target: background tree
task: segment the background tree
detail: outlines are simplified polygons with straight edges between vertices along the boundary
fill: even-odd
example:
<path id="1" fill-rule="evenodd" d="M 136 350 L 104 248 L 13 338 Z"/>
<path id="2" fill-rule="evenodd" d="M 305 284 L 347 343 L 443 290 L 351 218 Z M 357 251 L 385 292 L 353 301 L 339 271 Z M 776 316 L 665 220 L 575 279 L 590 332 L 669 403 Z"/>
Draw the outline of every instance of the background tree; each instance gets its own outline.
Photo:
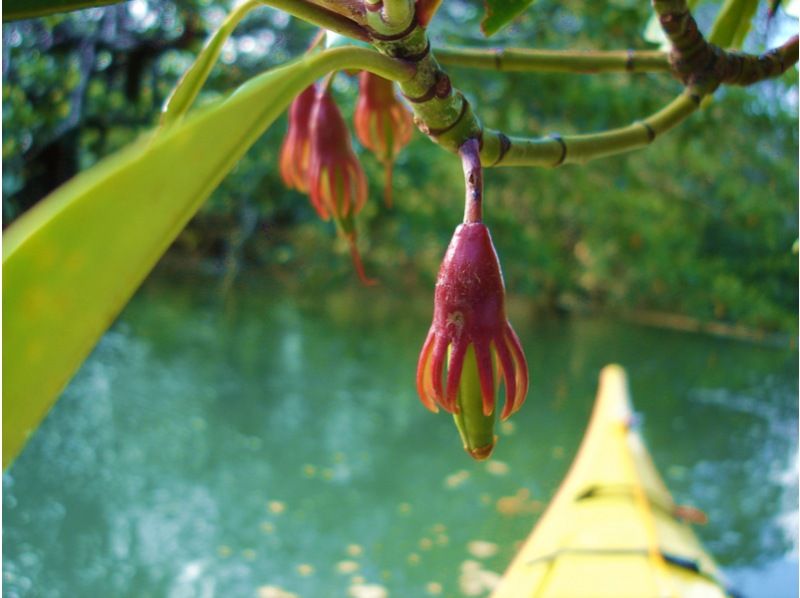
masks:
<path id="1" fill-rule="evenodd" d="M 645 151 L 557 169 L 492 169 L 485 175 L 492 199 L 486 203 L 509 286 L 546 310 L 591 307 L 679 312 L 704 320 L 742 323 L 770 330 L 793 330 L 796 324 L 797 274 L 791 247 L 797 236 L 796 184 L 797 112 L 796 69 L 782 77 L 747 88 L 725 87 L 687 122 Z M 3 205 L 6 225 L 61 182 L 123 146 L 157 123 L 160 105 L 210 33 L 222 23 L 229 5 L 137 1 L 4 25 L 4 152 Z M 235 272 L 239 265 L 270 267 L 275 273 L 303 272 L 291 282 L 316 284 L 350 275 L 345 243 L 336 242 L 334 256 L 324 256 L 333 232 L 318 223 L 311 207 L 298 195 L 283 190 L 277 174 L 277 152 L 283 128 L 277 125 L 260 138 L 204 206 L 172 254 L 198 261 L 209 257 Z M 466 68 L 464 60 L 440 50 L 440 60 L 488 127 L 519 133 L 568 135 L 626 124 L 656 110 L 681 87 L 665 73 L 622 73 L 570 76 L 560 73 L 501 73 Z M 418 134 L 396 163 L 394 212 L 380 207 L 382 165 L 371 156 L 364 156 L 373 198 L 359 217 L 360 240 L 369 269 L 398 284 L 431 282 L 460 202 L 462 183 L 457 161 Z M 479 36 L 480 3 L 447 0 L 428 30 L 435 53 L 442 46 L 520 45 L 541 48 L 644 50 L 652 47 L 640 35 L 652 11 L 644 2 L 615 2 L 613 12 L 591 3 L 542 1 L 489 41 Z M 254 75 L 303 52 L 317 29 L 271 8 L 258 8 L 245 17 L 227 41 L 198 102 L 209 105 Z M 781 14 L 768 23 L 764 6 L 755 16 L 745 49 L 757 54 L 783 41 L 794 22 Z M 333 89 L 346 114 L 353 110 L 355 79 L 337 77 Z M 696 14 L 706 31 L 718 6 L 703 3 Z"/>

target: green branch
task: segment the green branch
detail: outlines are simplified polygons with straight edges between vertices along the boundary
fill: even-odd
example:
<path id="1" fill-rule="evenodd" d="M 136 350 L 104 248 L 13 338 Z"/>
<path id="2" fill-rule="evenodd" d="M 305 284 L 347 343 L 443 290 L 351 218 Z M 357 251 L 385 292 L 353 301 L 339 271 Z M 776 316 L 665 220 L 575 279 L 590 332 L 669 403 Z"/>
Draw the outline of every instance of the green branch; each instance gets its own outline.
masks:
<path id="1" fill-rule="evenodd" d="M 646 146 L 697 110 L 703 96 L 713 91 L 716 87 L 697 88 L 692 86 L 657 113 L 628 126 L 597 133 L 534 139 L 510 137 L 498 131 L 485 130 L 462 93 L 455 88 L 430 49 L 430 42 L 423 28 L 416 26 L 400 37 L 387 40 L 373 38 L 372 43 L 382 53 L 417 65 L 414 77 L 399 84 L 415 115 L 418 128 L 436 142 L 451 152 L 457 152 L 466 140 L 477 136 L 482 139 L 480 158 L 483 166 L 533 166 L 552 167 L 572 163 L 583 163 L 593 159 L 625 152 Z M 539 66 L 558 64 L 562 67 L 569 63 L 571 68 L 586 68 L 585 55 L 535 51 L 485 52 L 456 49 L 435 52 L 450 64 L 475 66 L 479 63 L 500 69 L 515 63 L 519 68 L 524 60 L 537 61 Z M 724 53 L 726 69 L 724 81 L 733 84 L 750 84 L 769 76 L 777 76 L 797 61 L 797 39 L 793 38 L 783 46 L 762 56 L 754 57 Z M 588 66 L 636 70 L 636 52 L 632 66 L 629 53 L 594 53 Z M 660 69 L 668 69 L 663 53 L 640 53 L 639 69 L 649 60 Z M 654 0 L 671 6 L 685 4 L 685 0 Z M 678 69 L 673 61 L 670 66 L 674 72 Z"/>
<path id="2" fill-rule="evenodd" d="M 525 166 L 556 167 L 564 164 L 585 163 L 591 160 L 642 148 L 653 142 L 656 138 L 674 127 L 698 109 L 698 104 L 686 93 L 680 95 L 661 110 L 642 120 L 623 127 L 595 133 L 537 138 L 508 137 L 498 131 L 485 130 L 483 149 L 481 153 L 482 162 L 487 166 Z"/>
<path id="3" fill-rule="evenodd" d="M 435 48 L 435 54 L 440 63 L 449 66 L 465 67 L 503 71 L 528 72 L 557 72 L 586 74 L 610 72 L 630 72 L 634 73 L 657 72 L 670 72 L 670 66 L 667 53 L 658 51 L 576 51 L 517 49 L 482 49 L 451 47 Z"/>
<path id="4" fill-rule="evenodd" d="M 794 36 L 781 46 L 761 55 L 755 55 L 726 51 L 705 39 L 684 0 L 652 0 L 662 28 L 673 46 L 669 56 L 674 74 L 698 99 L 715 91 L 721 84 L 750 85 L 769 78 L 779 76 L 798 61 L 798 36 Z M 717 29 L 716 34 L 722 38 L 724 32 Z"/>
<path id="5" fill-rule="evenodd" d="M 376 39 L 385 39 L 400 36 L 410 28 L 415 23 L 415 13 L 414 0 L 363 0 L 366 13 L 366 21 Z"/>
<path id="6" fill-rule="evenodd" d="M 281 10 L 291 15 L 318 26 L 351 38 L 363 41 L 370 41 L 370 36 L 366 29 L 353 20 L 340 13 L 305 0 L 259 0 L 264 4 Z"/>

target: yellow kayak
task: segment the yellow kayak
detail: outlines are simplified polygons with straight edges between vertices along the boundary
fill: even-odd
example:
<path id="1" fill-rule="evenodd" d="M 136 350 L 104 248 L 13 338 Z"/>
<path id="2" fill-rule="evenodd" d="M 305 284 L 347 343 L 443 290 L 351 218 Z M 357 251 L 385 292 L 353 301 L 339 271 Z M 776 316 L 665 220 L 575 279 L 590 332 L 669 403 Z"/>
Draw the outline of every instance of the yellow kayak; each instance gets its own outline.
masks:
<path id="1" fill-rule="evenodd" d="M 492 598 L 606 598 L 729 597 L 721 574 L 713 560 L 703 548 L 687 522 L 702 519 L 703 514 L 695 509 L 675 505 L 638 433 L 632 428 L 633 416 L 624 369 L 611 364 L 603 369 L 593 414 L 578 453 L 566 477 L 545 513 L 505 573 Z"/>

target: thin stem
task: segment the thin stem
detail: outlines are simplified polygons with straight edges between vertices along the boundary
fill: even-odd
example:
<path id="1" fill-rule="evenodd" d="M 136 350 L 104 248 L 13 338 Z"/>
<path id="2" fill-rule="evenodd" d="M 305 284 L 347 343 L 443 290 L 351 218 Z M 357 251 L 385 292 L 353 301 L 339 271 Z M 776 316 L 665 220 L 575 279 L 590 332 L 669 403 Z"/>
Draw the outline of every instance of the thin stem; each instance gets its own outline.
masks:
<path id="1" fill-rule="evenodd" d="M 325 76 L 319 85 L 318 92 L 320 95 L 327 94 L 331 86 L 336 75 L 340 71 L 332 71 Z"/>
<path id="2" fill-rule="evenodd" d="M 305 53 L 310 53 L 316 51 L 317 49 L 324 48 L 324 44 L 326 37 L 326 29 L 320 28 L 314 36 L 311 41 Z"/>
<path id="3" fill-rule="evenodd" d="M 314 62 L 316 72 L 321 76 L 331 71 L 348 69 L 361 70 L 366 70 L 382 77 L 400 83 L 409 80 L 414 77 L 416 70 L 414 65 L 398 60 L 384 56 L 374 50 L 352 46 L 346 46 L 324 50 L 316 54 L 308 59 Z"/>
<path id="4" fill-rule="evenodd" d="M 366 29 L 355 21 L 339 13 L 305 0 L 259 0 L 264 4 L 280 10 L 318 26 L 341 34 L 345 36 L 363 41 L 369 41 L 370 37 Z"/>
<path id="5" fill-rule="evenodd" d="M 383 163 L 384 165 L 384 203 L 386 208 L 391 209 L 393 204 L 393 160 L 388 160 Z"/>
<path id="6" fill-rule="evenodd" d="M 522 49 L 483 49 L 454 47 L 434 48 L 435 54 L 440 63 L 444 65 L 485 69 L 500 71 L 531 72 L 559 72 L 588 74 L 610 72 L 631 72 L 635 73 L 656 72 L 669 72 L 670 67 L 667 53 L 658 51 L 577 51 Z"/>
<path id="7" fill-rule="evenodd" d="M 313 0 L 313 3 L 322 6 L 332 12 L 340 14 L 346 17 L 362 26 L 366 25 L 366 20 L 364 6 L 364 1 L 360 0 Z"/>
<path id="8" fill-rule="evenodd" d="M 470 137 L 459 149 L 459 154 L 461 158 L 465 181 L 466 192 L 465 197 L 464 223 L 476 223 L 482 221 L 483 182 L 479 143 L 478 139 Z"/>

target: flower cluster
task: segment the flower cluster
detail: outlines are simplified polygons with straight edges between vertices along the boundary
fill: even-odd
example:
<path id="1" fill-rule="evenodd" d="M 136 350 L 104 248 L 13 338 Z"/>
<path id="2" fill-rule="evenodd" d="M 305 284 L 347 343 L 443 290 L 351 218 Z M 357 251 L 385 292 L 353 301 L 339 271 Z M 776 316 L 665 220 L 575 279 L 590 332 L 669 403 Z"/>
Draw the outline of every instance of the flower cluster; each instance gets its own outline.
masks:
<path id="1" fill-rule="evenodd" d="M 362 282 L 368 285 L 376 283 L 366 276 L 357 247 L 355 217 L 364 206 L 367 198 L 367 180 L 353 148 L 347 125 L 327 86 L 312 85 L 296 97 L 289 108 L 289 127 L 280 152 L 280 172 L 285 184 L 289 187 L 308 194 L 314 208 L 323 220 L 333 219 L 339 231 L 348 242 L 356 271 Z M 392 82 L 364 72 L 360 78 L 360 94 L 355 116 L 356 131 L 363 144 L 374 152 L 387 168 L 387 203 L 390 203 L 391 165 L 398 152 L 410 139 L 412 125 L 410 115 L 394 94 Z"/>

